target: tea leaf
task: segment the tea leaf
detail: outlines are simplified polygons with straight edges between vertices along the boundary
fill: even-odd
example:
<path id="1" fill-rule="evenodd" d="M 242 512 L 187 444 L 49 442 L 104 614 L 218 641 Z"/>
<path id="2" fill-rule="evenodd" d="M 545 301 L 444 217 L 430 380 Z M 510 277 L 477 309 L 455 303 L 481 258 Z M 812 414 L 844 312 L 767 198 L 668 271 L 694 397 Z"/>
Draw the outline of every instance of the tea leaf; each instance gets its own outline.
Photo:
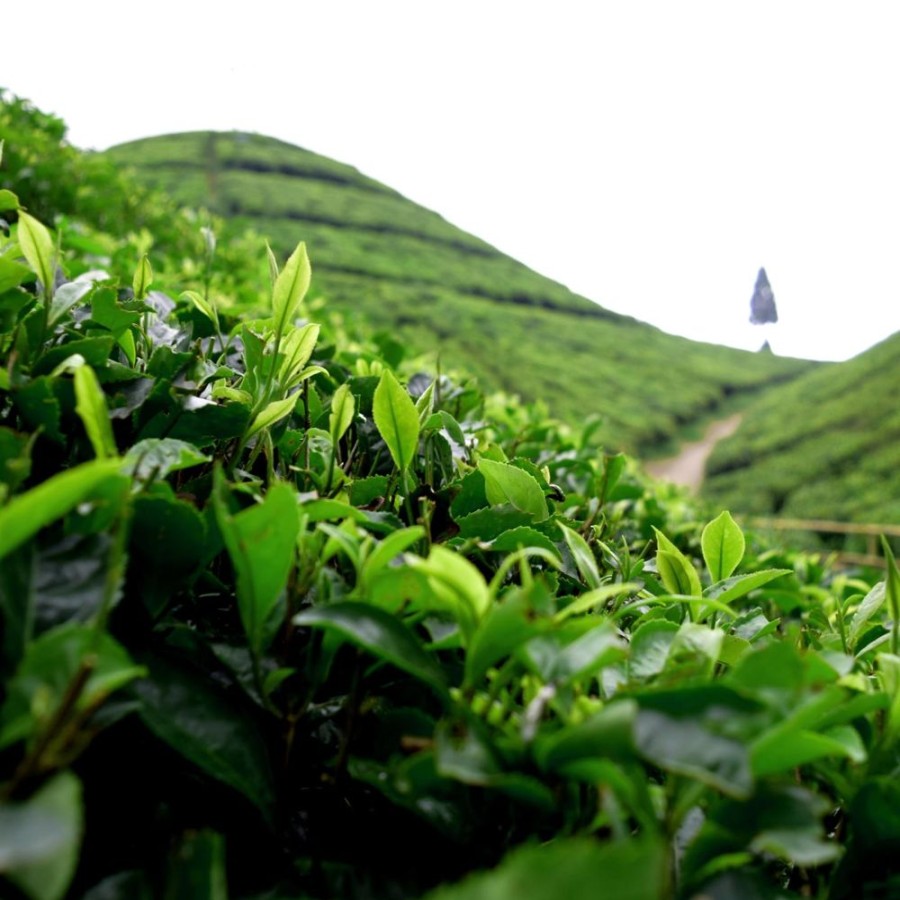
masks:
<path id="1" fill-rule="evenodd" d="M 33 277 L 31 269 L 23 264 L 4 256 L 0 256 L 0 294 L 5 293 L 25 282 L 29 277 Z M 16 306 L 5 306 L 4 313 L 12 314 L 27 303 L 29 298 L 27 294 L 23 294 Z"/>
<path id="2" fill-rule="evenodd" d="M 334 392 L 329 420 L 329 431 L 335 447 L 353 422 L 355 411 L 355 399 L 350 391 L 349 385 L 343 383 Z"/>
<path id="3" fill-rule="evenodd" d="M 702 592 L 699 576 L 691 562 L 681 552 L 661 531 L 654 527 L 654 532 L 658 543 L 657 566 L 661 579 L 665 587 L 670 593 L 691 596 L 700 596 Z"/>
<path id="4" fill-rule="evenodd" d="M 717 582 L 730 577 L 744 556 L 745 544 L 743 533 L 728 511 L 723 511 L 718 517 L 706 525 L 701 536 L 701 544 L 704 560 L 713 582 Z"/>
<path id="5" fill-rule="evenodd" d="M 278 336 L 283 335 L 295 316 L 298 308 L 308 290 L 311 279 L 311 269 L 305 243 L 301 242 L 290 257 L 284 268 L 275 278 L 272 303 L 275 332 Z"/>
<path id="6" fill-rule="evenodd" d="M 316 627 L 334 631 L 371 654 L 405 671 L 436 689 L 442 696 L 446 695 L 446 678 L 441 668 L 432 656 L 427 653 L 413 633 L 395 617 L 381 609 L 364 603 L 346 601 L 327 606 L 310 608 L 296 615 L 293 620 L 294 625 Z"/>
<path id="7" fill-rule="evenodd" d="M 218 314 L 214 305 L 196 291 L 191 290 L 182 292 L 180 298 L 189 300 L 218 330 L 219 326 Z"/>
<path id="8" fill-rule="evenodd" d="M 582 580 L 590 588 L 595 589 L 600 587 L 601 580 L 596 560 L 589 546 L 581 534 L 569 528 L 560 522 L 557 522 L 557 526 L 560 530 L 571 553 Z"/>
<path id="9" fill-rule="evenodd" d="M 43 286 L 45 295 L 49 298 L 53 293 L 55 278 L 55 247 L 49 232 L 43 224 L 24 211 L 20 211 L 17 236 L 20 247 L 29 265 L 38 276 Z"/>
<path id="10" fill-rule="evenodd" d="M 790 569 L 765 569 L 755 572 L 730 578 L 710 586 L 703 592 L 703 596 L 711 600 L 716 600 L 720 603 L 727 605 L 740 598 L 776 579 L 791 573 Z"/>
<path id="11" fill-rule="evenodd" d="M 426 895 L 425 900 L 543 900 L 550 897 L 564 897 L 568 900 L 592 900 L 598 896 L 598 885 L 614 886 L 611 895 L 618 900 L 657 900 L 667 893 L 666 852 L 662 844 L 653 839 L 625 839 L 598 846 L 597 842 L 584 838 L 561 838 L 549 843 L 527 846 L 515 850 L 490 872 L 474 875 L 455 885 L 442 887 Z"/>
<path id="12" fill-rule="evenodd" d="M 280 351 L 283 356 L 283 361 L 279 369 L 279 374 L 283 385 L 288 388 L 295 384 L 297 378 L 311 357 L 316 345 L 320 331 L 320 325 L 311 323 L 300 328 L 292 329 L 282 341 Z"/>
<path id="13" fill-rule="evenodd" d="M 260 731 L 253 719 L 243 708 L 214 689 L 211 681 L 180 665 L 160 659 L 148 660 L 149 677 L 136 683 L 132 689 L 140 701 L 139 715 L 150 731 L 209 775 L 240 792 L 271 819 L 274 789 L 270 763 Z"/>
<path id="14" fill-rule="evenodd" d="M 19 201 L 17 196 L 11 191 L 7 189 L 0 189 L 0 212 L 19 210 Z"/>
<path id="15" fill-rule="evenodd" d="M 247 432 L 247 438 L 254 436 L 260 431 L 275 424 L 293 412 L 299 398 L 299 394 L 294 394 L 283 399 L 274 401 L 268 404 L 254 419 Z"/>
<path id="16" fill-rule="evenodd" d="M 419 431 L 419 419 L 413 402 L 406 390 L 402 387 L 389 369 L 385 369 L 375 391 L 373 402 L 373 415 L 376 426 L 387 446 L 397 469 L 402 473 L 409 468 L 414 459 L 418 445 Z"/>
<path id="17" fill-rule="evenodd" d="M 96 492 L 120 479 L 119 470 L 122 463 L 118 460 L 95 460 L 57 474 L 31 490 L 10 500 L 0 511 L 0 559 L 33 536 L 42 528 L 61 517 Z"/>
<path id="18" fill-rule="evenodd" d="M 48 900 L 58 900 L 65 895 L 76 870 L 81 842 L 84 815 L 81 783 L 70 771 L 63 771 L 47 782 L 25 802 L 0 804 L 0 871 L 28 896 Z"/>
<path id="19" fill-rule="evenodd" d="M 238 604 L 241 617 L 251 650 L 257 655 L 267 648 L 281 624 L 274 616 L 283 593 L 294 560 L 300 523 L 296 494 L 288 485 L 279 483 L 270 488 L 263 502 L 232 516 L 227 509 L 226 489 L 221 471 L 217 469 L 214 496 L 216 518 L 235 571 Z"/>
<path id="20" fill-rule="evenodd" d="M 153 274 L 150 262 L 147 256 L 143 255 L 140 260 L 133 277 L 133 291 L 135 299 L 142 300 L 145 298 L 153 279 Z"/>
<path id="21" fill-rule="evenodd" d="M 478 469 L 484 477 L 487 497 L 493 507 L 508 503 L 517 509 L 532 516 L 534 521 L 539 522 L 548 518 L 549 512 L 543 491 L 535 478 L 527 472 L 516 466 L 483 458 L 478 461 Z"/>
<path id="22" fill-rule="evenodd" d="M 113 434 L 105 397 L 93 369 L 83 364 L 74 371 L 74 384 L 76 399 L 76 410 L 82 421 L 96 455 L 98 459 L 107 459 L 116 456 L 118 452 Z"/>

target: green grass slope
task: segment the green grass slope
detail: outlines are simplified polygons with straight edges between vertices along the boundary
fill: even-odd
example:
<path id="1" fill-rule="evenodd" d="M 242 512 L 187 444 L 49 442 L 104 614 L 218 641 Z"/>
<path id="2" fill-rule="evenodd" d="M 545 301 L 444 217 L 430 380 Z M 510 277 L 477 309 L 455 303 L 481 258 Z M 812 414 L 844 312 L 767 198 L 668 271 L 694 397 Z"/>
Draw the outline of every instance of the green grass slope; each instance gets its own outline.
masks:
<path id="1" fill-rule="evenodd" d="M 186 204 L 204 206 L 226 218 L 234 229 L 253 226 L 283 254 L 305 239 L 313 262 L 316 288 L 337 311 L 367 319 L 374 327 L 389 330 L 422 352 L 439 351 L 442 365 L 463 368 L 490 390 L 503 390 L 550 403 L 557 414 L 574 421 L 599 413 L 605 443 L 643 453 L 671 438 L 681 427 L 715 411 L 723 401 L 796 376 L 808 363 L 688 341 L 611 312 L 569 291 L 353 168 L 277 140 L 252 134 L 197 132 L 144 139 L 112 148 L 107 155 L 119 164 L 132 167 L 140 178 Z"/>
<path id="2" fill-rule="evenodd" d="M 850 361 L 818 369 L 765 395 L 747 409 L 742 426 L 735 435 L 718 445 L 709 461 L 704 492 L 712 499 L 761 514 L 887 523 L 900 521 L 900 406 L 897 402 L 897 387 L 900 382 L 900 332 Z"/>

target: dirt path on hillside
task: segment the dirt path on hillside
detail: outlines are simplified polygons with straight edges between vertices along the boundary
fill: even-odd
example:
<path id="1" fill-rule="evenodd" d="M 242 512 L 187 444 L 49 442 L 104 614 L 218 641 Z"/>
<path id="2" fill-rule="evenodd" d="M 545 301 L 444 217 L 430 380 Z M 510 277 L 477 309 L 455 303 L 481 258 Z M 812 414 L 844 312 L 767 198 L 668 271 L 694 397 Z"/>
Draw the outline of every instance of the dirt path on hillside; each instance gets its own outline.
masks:
<path id="1" fill-rule="evenodd" d="M 706 463 L 713 449 L 718 442 L 734 433 L 741 424 L 742 414 L 736 414 L 726 419 L 717 421 L 709 425 L 701 440 L 684 443 L 676 456 L 649 462 L 645 465 L 645 469 L 652 477 L 687 486 L 694 493 L 698 492 L 704 477 Z"/>

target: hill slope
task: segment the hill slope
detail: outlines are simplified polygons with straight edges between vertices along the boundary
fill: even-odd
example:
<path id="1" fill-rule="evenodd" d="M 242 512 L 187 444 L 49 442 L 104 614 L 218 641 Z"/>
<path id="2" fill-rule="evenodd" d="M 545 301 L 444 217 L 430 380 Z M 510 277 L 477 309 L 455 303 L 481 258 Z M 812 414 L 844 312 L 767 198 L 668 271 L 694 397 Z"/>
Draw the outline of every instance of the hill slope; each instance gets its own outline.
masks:
<path id="1" fill-rule="evenodd" d="M 710 498 L 760 514 L 776 513 L 789 517 L 809 517 L 876 522 L 900 522 L 900 471 L 897 448 L 900 444 L 900 408 L 897 403 L 897 386 L 900 381 L 900 332 L 859 356 L 838 365 L 823 367 L 766 394 L 748 408 L 738 433 L 718 445 L 709 461 L 704 492 Z"/>
<path id="2" fill-rule="evenodd" d="M 205 206 L 228 219 L 234 229 L 254 226 L 284 254 L 301 239 L 308 242 L 317 290 L 326 296 L 332 308 L 368 319 L 375 327 L 391 330 L 422 351 L 439 350 L 443 365 L 466 368 L 488 388 L 517 393 L 528 399 L 547 399 L 556 413 L 575 422 L 595 413 L 603 418 L 602 436 L 607 445 L 643 451 L 669 439 L 680 427 L 715 411 L 724 400 L 795 376 L 810 364 L 689 341 L 606 310 L 540 275 L 353 168 L 274 139 L 251 134 L 198 132 L 145 139 L 111 148 L 106 155 L 119 164 L 132 167 L 145 182 L 165 189 L 184 204 Z"/>

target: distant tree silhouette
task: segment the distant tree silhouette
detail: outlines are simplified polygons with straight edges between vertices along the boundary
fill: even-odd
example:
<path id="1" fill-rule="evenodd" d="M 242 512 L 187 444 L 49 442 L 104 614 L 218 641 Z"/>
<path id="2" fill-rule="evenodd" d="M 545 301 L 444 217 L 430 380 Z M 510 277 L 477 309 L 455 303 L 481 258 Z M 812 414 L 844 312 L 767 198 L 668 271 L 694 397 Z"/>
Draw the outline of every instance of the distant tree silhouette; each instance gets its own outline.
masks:
<path id="1" fill-rule="evenodd" d="M 774 295 L 766 273 L 765 268 L 760 268 L 757 278 L 755 288 L 750 303 L 751 309 L 750 320 L 752 324 L 758 325 L 777 322 L 778 318 Z"/>

